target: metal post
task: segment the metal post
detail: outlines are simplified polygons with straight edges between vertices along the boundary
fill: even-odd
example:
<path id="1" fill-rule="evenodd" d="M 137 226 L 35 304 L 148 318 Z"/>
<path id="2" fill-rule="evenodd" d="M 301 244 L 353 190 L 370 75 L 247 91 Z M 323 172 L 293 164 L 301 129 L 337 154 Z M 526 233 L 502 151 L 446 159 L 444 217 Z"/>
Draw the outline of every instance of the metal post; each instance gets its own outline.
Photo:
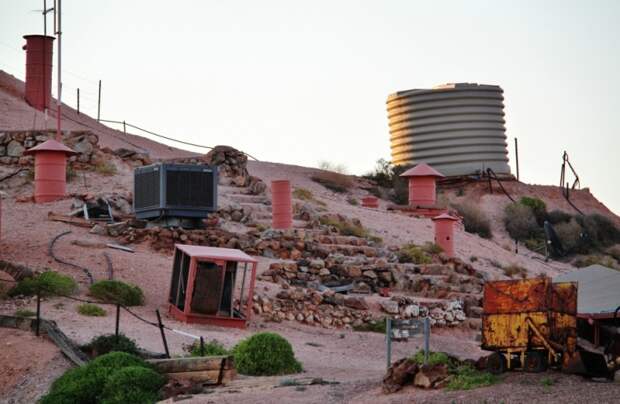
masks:
<path id="1" fill-rule="evenodd" d="M 77 113 L 79 116 L 80 112 L 80 90 L 81 89 L 77 88 Z"/>
<path id="2" fill-rule="evenodd" d="M 126 123 L 124 119 L 123 124 L 123 129 L 125 136 L 126 134 Z"/>
<path id="3" fill-rule="evenodd" d="M 519 164 L 518 145 L 518 141 L 516 137 L 514 138 L 515 146 L 515 151 L 516 167 L 517 179 L 519 182 L 520 177 L 519 170 Z"/>
<path id="4" fill-rule="evenodd" d="M 167 341 L 165 336 L 164 327 L 161 318 L 160 313 L 158 309 L 156 309 L 156 313 L 160 330 L 164 346 L 165 352 L 167 358 L 170 358 L 170 356 Z"/>
<path id="5" fill-rule="evenodd" d="M 201 356 L 205 356 L 205 348 L 204 343 L 204 339 L 201 335 L 200 340 L 200 352 Z"/>
<path id="6" fill-rule="evenodd" d="M 120 312 L 120 304 L 117 304 L 116 307 L 116 320 L 115 331 L 115 335 L 118 343 L 119 331 Z"/>
<path id="7" fill-rule="evenodd" d="M 387 318 L 386 321 L 386 334 L 387 356 L 387 369 L 389 369 L 391 365 L 391 349 L 392 327 L 392 322 L 391 318 Z"/>
<path id="8" fill-rule="evenodd" d="M 37 290 L 37 298 L 36 317 L 36 336 L 39 336 L 40 334 L 40 292 L 41 291 Z"/>
<path id="9" fill-rule="evenodd" d="M 57 15 L 57 27 L 58 49 L 58 56 L 57 77 L 58 75 L 57 84 L 58 87 L 57 92 L 57 127 L 56 140 L 61 142 L 61 100 L 62 92 L 61 69 L 61 37 L 62 33 L 61 28 L 61 0 L 57 0 L 57 5 L 55 11 Z"/>
<path id="10" fill-rule="evenodd" d="M 101 97 L 101 89 L 102 85 L 101 80 L 99 80 L 98 89 L 98 102 L 97 119 L 98 123 L 100 120 L 100 115 Z"/>
<path id="11" fill-rule="evenodd" d="M 429 352 L 430 346 L 430 321 L 429 317 L 425 317 L 424 322 L 424 364 L 428 363 Z"/>
<path id="12" fill-rule="evenodd" d="M 518 253 L 518 241 L 519 240 L 515 239 L 515 253 Z"/>

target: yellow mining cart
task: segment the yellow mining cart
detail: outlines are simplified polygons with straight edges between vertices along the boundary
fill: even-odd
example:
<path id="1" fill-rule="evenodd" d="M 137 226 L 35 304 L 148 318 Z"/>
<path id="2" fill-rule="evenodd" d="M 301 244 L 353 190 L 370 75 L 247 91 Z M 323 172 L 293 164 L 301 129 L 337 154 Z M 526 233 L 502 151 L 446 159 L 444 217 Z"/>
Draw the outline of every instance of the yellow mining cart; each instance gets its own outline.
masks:
<path id="1" fill-rule="evenodd" d="M 568 371 L 580 360 L 577 350 L 577 283 L 570 282 L 562 283 L 552 283 L 551 279 L 541 277 L 531 279 L 487 282 L 484 288 L 482 330 L 482 348 L 494 352 L 487 360 L 488 371 L 497 374 L 516 368 L 534 372 L 544 371 L 550 365 L 557 365 Z"/>

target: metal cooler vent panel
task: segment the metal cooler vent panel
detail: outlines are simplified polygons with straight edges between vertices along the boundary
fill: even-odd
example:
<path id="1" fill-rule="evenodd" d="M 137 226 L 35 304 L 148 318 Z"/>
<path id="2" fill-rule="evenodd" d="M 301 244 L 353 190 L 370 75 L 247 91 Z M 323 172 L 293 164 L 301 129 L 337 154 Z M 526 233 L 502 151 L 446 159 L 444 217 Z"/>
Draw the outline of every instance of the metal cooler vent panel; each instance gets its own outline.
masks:
<path id="1" fill-rule="evenodd" d="M 177 206 L 196 207 L 205 206 L 205 202 L 212 204 L 213 198 L 213 172 L 209 170 L 201 172 L 191 171 L 186 171 L 168 170 L 166 173 L 167 178 L 166 182 L 167 186 L 166 191 L 166 201 L 168 206 Z"/>
<path id="2" fill-rule="evenodd" d="M 145 208 L 158 207 L 160 206 L 160 169 L 154 169 L 152 170 L 136 171 L 134 179 L 135 183 L 134 187 L 135 189 L 135 206 L 136 210 Z"/>

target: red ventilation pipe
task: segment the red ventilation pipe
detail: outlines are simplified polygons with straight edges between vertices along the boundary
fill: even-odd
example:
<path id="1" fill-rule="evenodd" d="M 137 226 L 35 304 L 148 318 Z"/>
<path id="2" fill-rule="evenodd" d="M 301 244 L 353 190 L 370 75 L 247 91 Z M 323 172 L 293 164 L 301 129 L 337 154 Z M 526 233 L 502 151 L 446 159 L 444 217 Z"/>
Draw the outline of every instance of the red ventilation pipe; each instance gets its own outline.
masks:
<path id="1" fill-rule="evenodd" d="M 286 180 L 276 180 L 272 182 L 271 190 L 272 194 L 272 225 L 273 229 L 290 229 L 292 226 L 292 199 L 290 181 Z"/>
<path id="2" fill-rule="evenodd" d="M 66 195 L 66 164 L 67 156 L 77 153 L 56 140 L 50 139 L 43 143 L 26 151 L 24 154 L 34 154 L 35 160 L 35 183 L 34 198 L 36 203 L 49 202 L 61 199 Z"/>
<path id="3" fill-rule="evenodd" d="M 49 109 L 51 97 L 52 69 L 53 45 L 54 37 L 41 35 L 27 35 L 23 37 L 26 39 L 26 45 L 22 48 L 26 50 L 26 72 L 25 95 L 26 101 L 33 107 L 41 111 Z"/>
<path id="4" fill-rule="evenodd" d="M 458 219 L 448 214 L 445 213 L 432 218 L 435 226 L 435 243 L 442 248 L 445 254 L 450 257 L 454 257 L 454 224 Z"/>
<path id="5" fill-rule="evenodd" d="M 364 207 L 373 208 L 375 209 L 379 207 L 379 202 L 377 197 L 373 196 L 369 196 L 362 198 L 362 206 Z"/>

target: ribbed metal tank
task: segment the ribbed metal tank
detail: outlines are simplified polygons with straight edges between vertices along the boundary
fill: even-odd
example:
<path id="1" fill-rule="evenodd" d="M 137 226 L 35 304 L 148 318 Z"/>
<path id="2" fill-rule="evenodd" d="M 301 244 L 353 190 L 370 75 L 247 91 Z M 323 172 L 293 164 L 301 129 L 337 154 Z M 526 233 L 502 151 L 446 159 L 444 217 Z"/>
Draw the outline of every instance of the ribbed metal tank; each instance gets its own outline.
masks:
<path id="1" fill-rule="evenodd" d="M 392 163 L 396 165 L 412 166 L 423 162 L 429 164 L 446 176 L 468 175 L 491 168 L 498 174 L 510 174 L 508 162 L 503 105 L 503 91 L 499 86 L 470 83 L 458 83 L 438 86 L 431 89 L 417 89 L 399 92 L 388 96 L 387 107 L 390 132 Z"/>

